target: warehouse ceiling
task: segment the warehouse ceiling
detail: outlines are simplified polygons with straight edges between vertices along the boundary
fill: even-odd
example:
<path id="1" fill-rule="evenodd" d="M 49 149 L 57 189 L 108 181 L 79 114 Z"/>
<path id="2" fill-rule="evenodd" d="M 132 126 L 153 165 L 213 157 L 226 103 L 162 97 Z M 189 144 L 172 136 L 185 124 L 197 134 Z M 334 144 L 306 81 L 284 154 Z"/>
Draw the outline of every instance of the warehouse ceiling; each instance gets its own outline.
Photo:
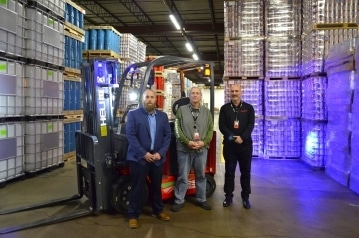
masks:
<path id="1" fill-rule="evenodd" d="M 85 25 L 94 26 L 112 26 L 121 33 L 131 33 L 141 41 L 147 45 L 146 54 L 152 56 L 165 55 L 169 55 L 192 58 L 192 54 L 187 49 L 185 45 L 186 39 L 190 41 L 198 54 L 200 60 L 211 61 L 215 63 L 214 73 L 215 85 L 221 84 L 224 67 L 224 3 L 220 0 L 89 0 L 71 0 L 81 7 L 86 10 L 85 21 Z M 208 79 L 203 77 L 197 70 L 190 70 L 185 73 L 187 78 L 198 84 L 208 84 Z M 172 13 L 183 27 L 182 30 L 176 30 L 168 15 Z"/>

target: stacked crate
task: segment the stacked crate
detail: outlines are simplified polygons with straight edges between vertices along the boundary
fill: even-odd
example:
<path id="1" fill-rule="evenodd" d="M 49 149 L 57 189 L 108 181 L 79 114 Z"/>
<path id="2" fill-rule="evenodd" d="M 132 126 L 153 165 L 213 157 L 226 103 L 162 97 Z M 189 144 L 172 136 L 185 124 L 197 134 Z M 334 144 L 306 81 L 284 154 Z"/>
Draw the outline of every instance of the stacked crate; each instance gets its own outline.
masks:
<path id="1" fill-rule="evenodd" d="M 264 113 L 265 117 L 264 130 L 264 155 L 268 158 L 299 158 L 301 150 L 300 143 L 300 112 L 301 114 L 300 105 L 300 79 L 294 79 L 289 80 L 285 79 L 279 79 L 277 80 L 269 79 L 264 80 Z"/>
<path id="2" fill-rule="evenodd" d="M 23 166 L 24 162 L 24 113 L 25 109 L 24 104 L 23 76 L 24 72 L 23 68 L 24 64 L 23 62 L 0 57 L 0 85 L 1 83 L 0 92 L 0 146 L 1 150 L 0 161 L 0 185 L 6 181 L 20 176 L 24 174 Z M 2 7 L 0 3 L 0 9 Z"/>
<path id="3" fill-rule="evenodd" d="M 262 108 L 263 92 L 264 62 L 264 5 L 262 0 L 255 0 L 253 1 L 225 1 L 224 13 L 225 29 L 225 46 L 224 50 L 225 58 L 225 69 L 224 73 L 225 87 L 225 102 L 230 102 L 230 87 L 234 84 L 241 84 L 243 92 L 242 99 L 251 104 L 255 109 L 256 120 L 254 129 L 252 133 L 253 145 L 253 156 L 263 156 L 263 112 Z M 256 92 L 256 98 L 252 95 Z"/>
<path id="4" fill-rule="evenodd" d="M 12 55 L 20 56 L 24 56 L 25 40 L 25 26 L 26 28 L 25 5 L 26 1 L 16 0 L 10 0 L 6 1 L 0 1 L 0 14 L 1 18 L 0 25 L 0 52 Z"/>
<path id="5" fill-rule="evenodd" d="M 64 152 L 63 159 L 68 160 L 75 157 L 75 130 L 81 130 L 81 122 L 83 119 L 82 100 L 81 77 L 82 75 L 81 70 L 83 58 L 82 51 L 85 40 L 84 19 L 85 11 L 80 7 L 70 0 L 66 0 L 65 10 L 65 22 L 64 26 L 65 40 L 65 51 L 64 58 L 65 56 L 64 64 L 65 68 L 63 76 L 64 77 L 63 108 L 63 113 L 65 118 L 63 123 L 64 133 Z"/>
<path id="6" fill-rule="evenodd" d="M 263 88 L 263 80 L 226 80 L 225 83 L 225 102 L 230 102 L 230 89 L 233 84 L 238 84 L 241 86 L 243 95 L 242 96 L 242 100 L 252 105 L 254 109 L 256 118 L 255 121 L 255 125 L 254 129 L 252 133 L 253 147 L 253 156 L 263 157 L 264 148 L 263 137 L 264 139 L 263 131 L 264 127 L 263 108 L 263 100 L 262 96 Z"/>
<path id="7" fill-rule="evenodd" d="M 298 78 L 300 73 L 300 61 L 301 53 L 300 55 L 301 44 L 300 40 L 301 22 L 300 15 L 301 9 L 300 5 L 301 1 L 296 1 L 280 0 L 278 1 L 265 1 L 265 37 L 266 35 L 265 44 L 265 76 L 269 78 L 279 78 L 283 77 L 290 78 Z"/>
<path id="8" fill-rule="evenodd" d="M 264 156 L 267 158 L 299 158 L 301 153 L 300 144 L 300 83 L 299 79 L 300 73 L 300 51 L 301 47 L 300 40 L 301 21 L 300 16 L 301 9 L 299 1 L 278 0 L 280 1 L 265 1 L 265 8 L 264 12 L 265 18 L 265 58 L 264 75 L 265 73 L 264 88 Z"/>
<path id="9" fill-rule="evenodd" d="M 62 125 L 63 121 L 63 98 L 64 94 L 63 90 L 64 84 L 63 80 L 65 41 L 64 29 L 65 1 L 61 0 L 43 1 L 28 1 L 25 10 L 26 19 L 25 36 L 25 48 L 24 55 L 26 58 L 26 63 L 24 66 L 24 87 L 25 113 L 26 119 L 24 128 L 25 136 L 25 149 L 24 172 L 31 173 L 47 168 L 63 164 L 63 129 Z M 47 131 L 43 128 L 47 126 Z"/>
<path id="10" fill-rule="evenodd" d="M 327 92 L 327 77 L 323 75 L 312 75 L 314 76 L 304 77 L 301 82 L 302 86 L 302 95 L 301 116 L 302 138 L 302 149 L 301 160 L 316 170 L 324 167 L 326 155 L 325 142 L 326 133 L 327 115 L 326 100 L 325 100 Z"/>
<path id="11" fill-rule="evenodd" d="M 121 41 L 119 44 L 120 50 L 119 57 L 120 61 L 118 72 L 118 76 L 119 78 L 123 77 L 129 79 L 134 72 L 130 71 L 127 75 L 123 75 L 124 71 L 133 63 L 142 62 L 146 61 L 146 45 L 140 41 L 132 34 L 125 33 L 121 35 Z M 130 94 L 134 93 L 138 94 L 138 89 L 141 85 L 141 81 L 137 79 L 143 78 L 144 71 L 142 67 L 138 69 L 135 69 L 136 71 L 133 78 L 134 80 L 131 86 L 130 80 L 126 80 L 124 83 L 120 99 L 119 106 L 119 117 L 122 117 L 122 115 L 130 104 L 137 103 L 137 99 L 133 100 Z M 154 79 L 156 80 L 156 77 L 161 76 L 161 72 L 157 72 L 157 76 L 154 70 L 153 75 Z M 156 90 L 156 81 L 155 85 L 151 85 L 154 90 Z M 163 91 L 164 85 L 161 84 L 161 89 L 158 90 Z M 161 105 L 162 110 L 164 103 L 162 99 Z"/>
<path id="12" fill-rule="evenodd" d="M 138 45 L 138 41 L 136 37 L 131 34 L 125 33 L 121 35 L 121 42 L 119 42 L 120 52 L 119 51 L 120 62 L 118 71 L 118 75 L 120 78 L 125 76 L 127 78 L 131 78 L 130 75 L 134 73 L 133 71 L 129 72 L 126 76 L 122 73 L 132 64 L 137 62 L 138 55 L 142 58 L 142 61 L 145 61 L 143 54 L 143 47 L 141 52 L 137 51 L 144 45 Z M 131 84 L 130 80 L 126 80 L 124 83 L 120 100 L 119 105 L 119 109 L 118 113 L 121 118 L 124 112 L 125 113 L 127 107 L 131 104 L 137 102 L 137 100 L 133 100 L 130 96 L 131 93 L 138 93 L 138 89 L 140 85 L 137 79 Z M 142 69 L 136 69 L 138 73 L 138 76 L 142 75 L 140 71 Z M 135 79 L 139 78 L 135 76 Z"/>
<path id="13" fill-rule="evenodd" d="M 156 104 L 157 109 L 162 110 L 162 111 L 166 108 L 164 107 L 165 101 L 165 90 L 164 92 L 165 87 L 164 70 L 164 66 L 156 66 L 153 68 L 154 72 L 154 84 L 152 88 L 156 91 L 156 96 L 157 106 Z"/>
<path id="14" fill-rule="evenodd" d="M 137 62 L 142 62 L 146 60 L 146 46 L 147 48 L 146 44 L 140 41 L 137 41 Z"/>
<path id="15" fill-rule="evenodd" d="M 24 170 L 27 172 L 33 172 L 37 171 L 57 165 L 63 164 L 63 137 L 64 133 L 63 126 L 63 119 L 53 119 L 47 120 L 46 118 L 40 119 L 36 117 L 34 121 L 27 121 L 25 124 L 25 157 Z"/>
<path id="16" fill-rule="evenodd" d="M 324 60 L 330 48 L 335 44 L 354 38 L 358 36 L 358 26 L 357 21 L 359 6 L 356 1 L 342 1 L 330 0 L 326 1 L 320 0 L 306 0 L 302 2 L 303 10 L 302 54 L 302 67 L 301 72 L 302 76 L 306 76 L 325 72 L 324 71 Z"/>
<path id="17" fill-rule="evenodd" d="M 170 111 L 167 112 L 170 118 L 174 118 L 175 116 L 173 112 L 172 111 L 172 104 L 174 103 L 182 97 L 181 92 L 181 79 L 179 73 L 175 70 L 166 69 L 165 72 L 165 81 L 171 84 L 171 87 L 168 88 L 171 89 L 167 92 L 166 93 L 166 98 L 168 98 L 170 102 L 170 107 L 171 105 Z"/>
<path id="18" fill-rule="evenodd" d="M 263 40 L 263 26 L 264 19 L 263 12 L 263 1 L 259 0 L 255 0 L 253 1 L 225 1 L 224 13 L 225 29 L 225 47 L 224 51 L 225 55 L 225 65 L 224 76 L 225 78 L 232 77 L 263 77 L 263 45 L 264 47 Z"/>
<path id="19" fill-rule="evenodd" d="M 303 13 L 302 17 L 303 21 L 302 44 L 302 64 L 301 68 L 302 86 L 302 137 L 303 149 L 301 159 L 314 168 L 324 168 L 327 162 L 326 138 L 328 137 L 327 129 L 328 111 L 327 98 L 329 95 L 327 86 L 328 82 L 326 72 L 324 67 L 324 63 L 329 51 L 334 45 L 358 36 L 358 26 L 357 22 L 358 12 L 358 5 L 356 1 L 339 1 L 331 0 L 327 1 L 317 0 L 306 0 L 302 2 Z"/>
<path id="20" fill-rule="evenodd" d="M 352 144 L 355 148 L 357 145 L 351 143 L 352 137 L 352 126 L 359 120 L 355 117 L 355 103 L 353 106 L 353 101 L 355 90 L 355 85 L 359 80 L 356 76 L 354 57 L 355 53 L 355 40 L 349 40 L 333 46 L 329 51 L 325 63 L 325 68 L 328 78 L 328 84 L 326 100 L 328 111 L 328 119 L 327 130 L 325 139 L 328 153 L 325 165 L 325 172 L 331 177 L 344 185 L 349 186 L 352 171 L 353 157 L 351 150 Z"/>
<path id="21" fill-rule="evenodd" d="M 121 75 L 126 68 L 133 63 L 138 62 L 138 47 L 142 48 L 141 47 L 142 45 L 139 46 L 139 42 L 137 38 L 133 35 L 129 33 L 124 33 L 120 36 L 122 36 L 120 46 L 120 56 L 121 60 L 120 67 L 119 75 Z M 143 55 L 142 51 L 141 54 L 140 52 L 141 61 L 145 61 L 145 59 L 142 59 Z"/>

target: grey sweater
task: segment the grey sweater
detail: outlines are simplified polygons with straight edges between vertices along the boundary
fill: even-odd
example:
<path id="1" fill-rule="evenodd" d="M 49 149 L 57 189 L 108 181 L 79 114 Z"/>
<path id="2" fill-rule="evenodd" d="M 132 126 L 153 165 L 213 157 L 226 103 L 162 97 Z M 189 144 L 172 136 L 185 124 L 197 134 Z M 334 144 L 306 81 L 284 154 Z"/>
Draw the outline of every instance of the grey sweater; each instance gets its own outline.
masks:
<path id="1" fill-rule="evenodd" d="M 189 152 L 194 151 L 187 146 L 189 141 L 193 141 L 193 136 L 195 131 L 194 127 L 195 123 L 191 110 L 191 105 L 189 104 L 187 105 L 181 106 L 178 110 L 176 114 L 175 127 L 175 131 L 177 150 L 185 152 Z M 203 148 L 208 149 L 211 140 L 213 135 L 213 119 L 209 109 L 203 106 L 200 106 L 198 116 L 196 122 L 196 127 L 199 133 L 200 139 L 206 146 Z"/>

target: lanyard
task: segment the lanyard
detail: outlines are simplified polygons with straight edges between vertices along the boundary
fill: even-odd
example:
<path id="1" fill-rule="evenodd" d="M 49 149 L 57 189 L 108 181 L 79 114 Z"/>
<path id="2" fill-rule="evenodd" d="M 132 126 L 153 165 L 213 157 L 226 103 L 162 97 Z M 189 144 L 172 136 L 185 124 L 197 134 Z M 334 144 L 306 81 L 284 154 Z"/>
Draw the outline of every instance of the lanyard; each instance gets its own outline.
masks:
<path id="1" fill-rule="evenodd" d="M 190 107 L 189 105 L 190 109 L 194 122 L 194 129 L 196 129 L 196 122 L 198 118 L 200 110 L 199 108 L 197 112 L 197 109 L 195 112 L 191 106 Z"/>
<path id="2" fill-rule="evenodd" d="M 242 101 L 239 106 L 235 107 L 231 101 L 231 106 L 233 110 L 233 111 L 235 114 L 235 121 L 238 121 L 238 111 L 242 106 Z"/>

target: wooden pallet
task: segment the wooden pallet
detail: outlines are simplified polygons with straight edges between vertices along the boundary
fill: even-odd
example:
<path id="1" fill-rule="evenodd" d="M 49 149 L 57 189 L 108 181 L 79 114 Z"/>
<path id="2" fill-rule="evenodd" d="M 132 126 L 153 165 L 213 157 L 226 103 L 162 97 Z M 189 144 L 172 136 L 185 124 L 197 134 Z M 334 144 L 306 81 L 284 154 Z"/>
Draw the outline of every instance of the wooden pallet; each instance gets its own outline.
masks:
<path id="1" fill-rule="evenodd" d="M 165 96 L 164 90 L 156 90 L 156 96 Z"/>
<path id="2" fill-rule="evenodd" d="M 82 42 L 84 41 L 85 31 L 82 29 L 68 22 L 65 22 L 64 25 L 64 31 L 67 31 L 72 34 L 77 36 L 78 37 L 82 38 L 83 36 L 83 40 Z"/>
<path id="3" fill-rule="evenodd" d="M 66 116 L 73 115 L 77 115 L 75 116 L 81 115 L 83 114 L 83 110 L 65 110 L 67 111 L 63 111 L 63 114 Z"/>
<path id="4" fill-rule="evenodd" d="M 263 159 L 274 160 L 299 160 L 299 157 L 292 157 L 276 156 L 263 156 Z"/>
<path id="5" fill-rule="evenodd" d="M 74 81 L 77 82 L 81 82 L 82 80 L 82 78 L 78 76 L 72 75 L 64 74 L 64 80 Z"/>
<path id="6" fill-rule="evenodd" d="M 86 58 L 113 58 L 120 59 L 120 55 L 110 50 L 85 50 L 87 51 L 83 51 L 83 57 Z"/>
<path id="7" fill-rule="evenodd" d="M 83 114 L 76 114 L 78 115 L 72 114 L 68 114 L 70 115 L 66 115 L 65 114 L 64 119 L 63 123 L 65 124 L 68 123 L 79 122 L 83 121 Z"/>
<path id="8" fill-rule="evenodd" d="M 64 27 L 64 35 L 65 35 L 72 38 L 77 40 L 81 42 L 84 42 L 85 40 L 84 36 L 79 36 L 78 34 L 74 33 L 72 29 Z"/>
<path id="9" fill-rule="evenodd" d="M 64 79 L 65 80 L 70 80 L 72 81 L 81 82 L 82 77 L 81 74 L 81 70 L 73 68 L 65 67 L 65 69 L 63 73 Z"/>
<path id="10" fill-rule="evenodd" d="M 226 42 L 232 41 L 245 40 L 262 40 L 266 38 L 265 36 L 245 36 L 243 37 L 225 37 L 224 40 Z"/>
<path id="11" fill-rule="evenodd" d="M 358 29 L 358 24 L 356 23 L 318 23 L 313 25 L 313 30 L 323 30 L 340 29 Z"/>
<path id="12" fill-rule="evenodd" d="M 155 77 L 163 77 L 163 72 L 161 71 L 155 71 L 154 73 Z"/>
<path id="13" fill-rule="evenodd" d="M 81 70 L 79 69 L 67 67 L 65 67 L 64 73 L 68 73 L 74 75 L 81 75 Z"/>
<path id="14" fill-rule="evenodd" d="M 63 161 L 67 161 L 71 160 L 76 159 L 76 152 L 74 151 L 66 153 L 63 155 Z"/>
<path id="15" fill-rule="evenodd" d="M 227 76 L 222 79 L 226 81 L 231 80 L 263 80 L 264 77 L 262 76 Z"/>
<path id="16" fill-rule="evenodd" d="M 300 80 L 300 77 L 265 77 L 265 80 Z"/>
<path id="17" fill-rule="evenodd" d="M 75 8 L 80 12 L 83 14 L 86 14 L 85 10 L 83 9 L 72 1 L 70 0 L 66 0 L 66 3 L 70 4 L 71 6 Z"/>

